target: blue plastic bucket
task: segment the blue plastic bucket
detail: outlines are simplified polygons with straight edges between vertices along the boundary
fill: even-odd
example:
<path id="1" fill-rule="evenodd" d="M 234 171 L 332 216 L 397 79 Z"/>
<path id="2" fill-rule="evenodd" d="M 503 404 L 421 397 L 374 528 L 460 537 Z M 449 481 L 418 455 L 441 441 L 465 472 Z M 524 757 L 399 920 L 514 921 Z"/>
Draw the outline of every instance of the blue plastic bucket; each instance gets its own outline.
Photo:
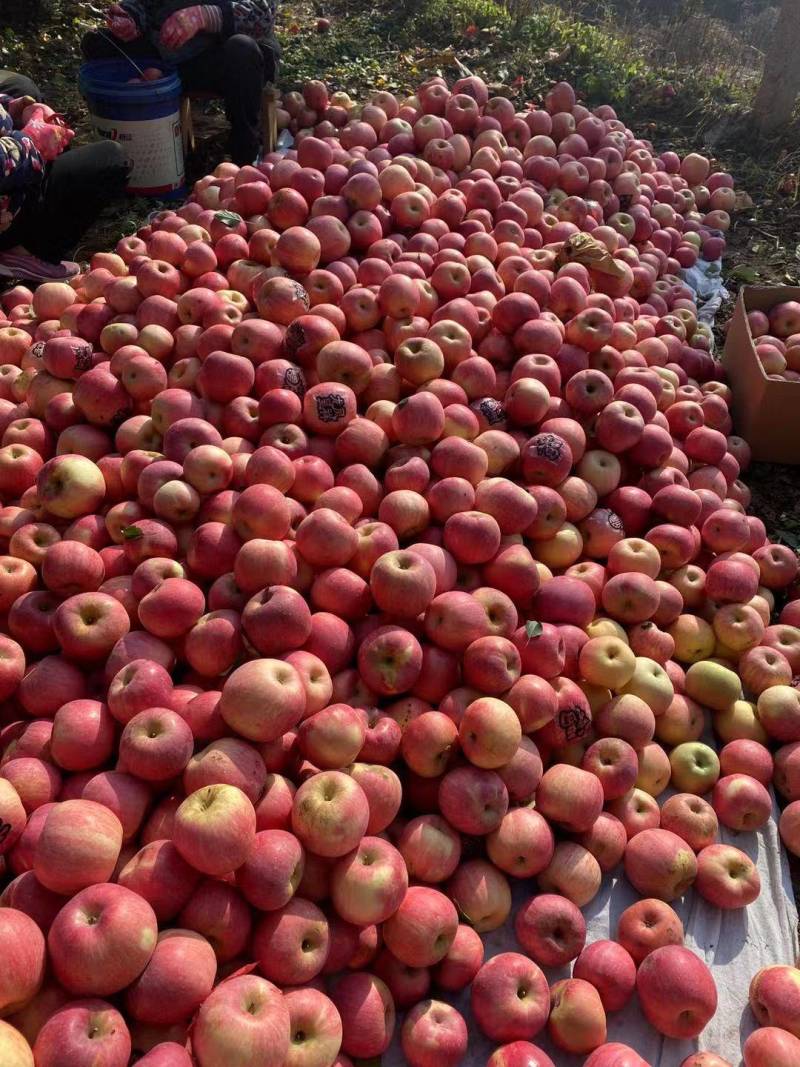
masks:
<path id="1" fill-rule="evenodd" d="M 137 76 L 137 71 L 131 63 L 121 57 L 88 62 L 80 68 L 79 88 L 87 103 L 93 125 L 101 136 L 117 142 L 124 148 L 132 167 L 127 191 L 133 195 L 172 199 L 185 196 L 185 178 L 180 118 L 181 83 L 177 73 L 168 72 L 159 80 L 129 84 L 130 79 Z M 136 60 L 140 68 L 157 67 L 163 70 L 163 62 L 155 58 L 151 61 Z"/>

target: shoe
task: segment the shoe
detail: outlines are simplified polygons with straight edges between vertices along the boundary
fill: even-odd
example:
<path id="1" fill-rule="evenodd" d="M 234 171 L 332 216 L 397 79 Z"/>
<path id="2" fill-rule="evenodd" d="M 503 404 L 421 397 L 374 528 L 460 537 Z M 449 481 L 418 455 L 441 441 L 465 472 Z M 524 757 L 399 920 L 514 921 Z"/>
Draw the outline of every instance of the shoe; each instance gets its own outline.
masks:
<path id="1" fill-rule="evenodd" d="M 62 261 L 58 263 L 52 263 L 30 254 L 7 252 L 0 254 L 0 276 L 20 281 L 42 282 L 53 281 L 66 281 L 78 274 L 81 270 L 77 263 L 70 261 Z"/>

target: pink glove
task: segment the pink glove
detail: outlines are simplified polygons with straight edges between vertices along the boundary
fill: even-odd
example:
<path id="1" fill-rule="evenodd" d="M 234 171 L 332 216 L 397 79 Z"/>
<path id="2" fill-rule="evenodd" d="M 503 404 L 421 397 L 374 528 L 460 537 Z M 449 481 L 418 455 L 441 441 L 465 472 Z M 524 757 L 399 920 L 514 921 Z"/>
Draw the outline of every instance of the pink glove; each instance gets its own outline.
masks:
<path id="1" fill-rule="evenodd" d="M 31 102 L 23 109 L 19 125 L 24 128 L 31 119 L 35 119 L 47 122 L 55 122 L 56 125 L 63 125 L 63 116 L 58 116 L 54 109 L 43 103 L 38 103 L 28 98 L 24 98 Z"/>
<path id="2" fill-rule="evenodd" d="M 166 19 L 161 28 L 160 41 L 165 48 L 171 51 L 177 51 L 201 32 L 218 33 L 222 31 L 222 10 L 214 5 L 196 5 L 179 10 Z"/>
<path id="3" fill-rule="evenodd" d="M 64 124 L 46 122 L 40 118 L 31 118 L 21 132 L 30 139 L 44 160 L 50 162 L 63 152 L 75 136 L 75 132 Z"/>
<path id="4" fill-rule="evenodd" d="M 24 112 L 33 105 L 35 104 L 34 98 L 29 96 L 23 96 L 9 101 L 6 105 L 6 111 L 11 117 L 16 127 L 19 128 L 24 124 Z"/>
<path id="5" fill-rule="evenodd" d="M 125 42 L 133 41 L 141 35 L 137 23 L 119 4 L 114 4 L 106 14 L 106 25 L 113 36 Z"/>

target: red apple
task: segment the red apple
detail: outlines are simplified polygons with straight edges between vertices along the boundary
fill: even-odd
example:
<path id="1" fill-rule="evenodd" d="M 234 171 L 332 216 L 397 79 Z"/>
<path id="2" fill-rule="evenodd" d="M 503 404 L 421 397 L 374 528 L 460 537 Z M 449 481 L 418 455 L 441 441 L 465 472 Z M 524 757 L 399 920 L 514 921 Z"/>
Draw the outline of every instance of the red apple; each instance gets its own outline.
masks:
<path id="1" fill-rule="evenodd" d="M 245 1067 L 255 1061 L 263 1063 L 267 1067 L 279 1067 L 284 1064 L 290 1042 L 290 1020 L 289 1011 L 279 990 L 268 981 L 253 974 L 234 976 L 220 983 L 201 1005 L 193 1025 L 192 1044 L 194 1053 L 200 1062 L 210 1067 Z"/>
<path id="2" fill-rule="evenodd" d="M 52 924 L 48 936 L 48 949 L 53 970 L 60 983 L 72 993 L 87 996 L 103 996 L 118 992 L 130 984 L 142 971 L 153 953 L 157 937 L 156 917 L 150 905 L 136 894 L 122 886 L 105 883 L 85 888 L 67 902 Z"/>
<path id="3" fill-rule="evenodd" d="M 81 999 L 72 1001 L 55 1011 L 41 1028 L 34 1044 L 35 1061 L 47 1067 L 54 1067 L 65 1059 L 77 1065 L 96 1063 L 106 1067 L 124 1067 L 131 1055 L 131 1037 L 125 1021 L 119 1011 L 106 1001 L 98 999 Z"/>
<path id="4" fill-rule="evenodd" d="M 693 953 L 682 946 L 670 945 L 653 950 L 638 968 L 636 987 L 644 1014 L 652 1026 L 665 1036 L 684 1039 L 695 1037 L 702 1031 L 715 1012 L 717 1005 L 717 992 L 713 977 L 705 964 Z"/>
<path id="5" fill-rule="evenodd" d="M 12 907 L 1 907 L 0 912 L 0 943 L 3 953 L 4 964 L 0 981 L 0 1013 L 8 1015 L 24 1007 L 38 991 L 44 978 L 45 956 L 45 945 L 41 930 L 29 916 Z"/>
<path id="6" fill-rule="evenodd" d="M 507 952 L 495 956 L 481 967 L 473 982 L 471 992 L 471 1007 L 473 1015 L 482 1032 L 494 1042 L 525 1041 L 536 1036 L 544 1027 L 550 1010 L 547 980 L 534 962 L 517 953 Z"/>

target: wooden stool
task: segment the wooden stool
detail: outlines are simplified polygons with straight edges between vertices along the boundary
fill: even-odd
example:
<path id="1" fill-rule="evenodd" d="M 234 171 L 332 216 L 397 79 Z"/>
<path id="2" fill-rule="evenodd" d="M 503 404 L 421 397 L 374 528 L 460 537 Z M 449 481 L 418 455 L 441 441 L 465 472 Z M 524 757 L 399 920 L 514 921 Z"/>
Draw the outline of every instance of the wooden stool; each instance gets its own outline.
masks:
<path id="1" fill-rule="evenodd" d="M 264 154 L 274 151 L 277 141 L 277 92 L 274 84 L 268 83 L 262 91 L 261 108 L 262 140 Z M 194 151 L 196 146 L 192 114 L 192 102 L 218 99 L 214 93 L 201 91 L 196 91 L 186 94 L 181 98 L 180 116 L 182 140 L 184 155 Z"/>

